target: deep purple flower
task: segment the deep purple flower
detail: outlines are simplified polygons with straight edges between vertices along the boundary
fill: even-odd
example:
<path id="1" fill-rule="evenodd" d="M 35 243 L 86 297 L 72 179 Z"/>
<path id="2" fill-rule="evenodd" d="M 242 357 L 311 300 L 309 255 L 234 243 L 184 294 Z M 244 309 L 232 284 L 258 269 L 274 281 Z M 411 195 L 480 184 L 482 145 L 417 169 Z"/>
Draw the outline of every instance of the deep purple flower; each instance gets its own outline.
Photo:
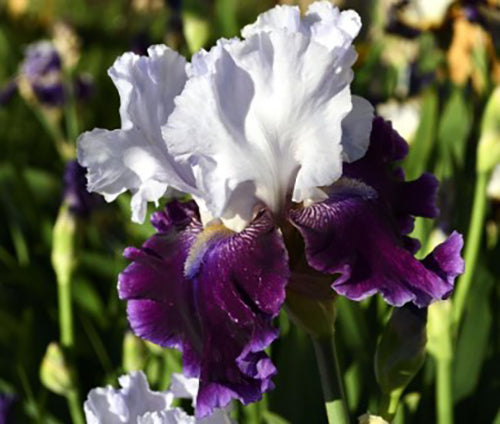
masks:
<path id="1" fill-rule="evenodd" d="M 202 229 L 195 202 L 181 203 L 173 200 L 164 211 L 153 214 L 152 221 L 158 233 L 148 240 L 141 249 L 128 248 L 124 254 L 133 263 L 119 276 L 119 298 L 129 301 L 127 307 L 130 324 L 137 335 L 165 347 L 176 347 L 184 352 L 184 372 L 189 376 L 200 378 L 197 413 L 201 417 L 235 397 L 245 403 L 259 400 L 261 393 L 273 386 L 270 379 L 276 370 L 263 351 L 278 335 L 271 322 L 281 308 L 290 272 L 300 284 L 304 271 L 304 265 L 290 240 L 289 230 L 284 232 L 294 258 L 289 265 L 283 239 L 270 212 L 262 211 L 244 231 L 236 233 L 218 223 Z M 330 276 L 330 285 L 336 292 L 353 300 L 359 300 L 379 292 L 389 304 L 399 306 L 411 302 L 420 307 L 428 306 L 434 300 L 446 298 L 451 294 L 455 277 L 464 270 L 460 254 L 463 239 L 456 232 L 421 262 L 412 256 L 418 248 L 418 242 L 406 236 L 412 229 L 415 216 L 435 217 L 439 211 L 435 207 L 437 180 L 428 173 L 414 181 L 406 182 L 401 169 L 393 166 L 393 162 L 403 159 L 409 150 L 406 142 L 382 118 L 375 118 L 369 148 L 364 158 L 344 166 L 343 178 L 329 188 L 329 199 L 304 208 L 291 210 L 288 217 L 304 238 L 306 259 L 310 267 Z M 318 288 L 324 293 L 325 285 L 306 287 L 299 291 L 314 296 Z M 301 284 L 313 284 L 306 277 Z"/>
<path id="2" fill-rule="evenodd" d="M 0 393 L 0 424 L 13 424 L 13 405 L 16 399 L 16 396 L 12 394 Z"/>
<path id="3" fill-rule="evenodd" d="M 85 176 L 86 170 L 75 160 L 71 160 L 66 165 L 63 178 L 63 200 L 68 203 L 70 210 L 76 215 L 83 218 L 88 217 L 95 208 L 102 204 L 102 199 L 101 197 L 87 191 L 86 186 L 86 180 Z"/>
<path id="4" fill-rule="evenodd" d="M 121 129 L 113 130 L 95 129 L 79 137 L 78 161 L 88 169 L 88 189 L 101 193 L 110 201 L 129 189 L 134 222 L 144 221 L 148 202 L 157 201 L 171 188 L 191 194 L 197 203 L 173 201 L 151 219 L 157 231 L 140 249 L 128 248 L 124 255 L 132 262 L 119 277 L 119 296 L 126 301 L 129 322 L 136 335 L 160 345 L 182 350 L 185 374 L 201 379 L 195 410 L 200 417 L 236 398 L 245 403 L 259 399 L 271 386 L 275 368 L 263 350 L 278 336 L 271 323 L 285 302 L 285 290 L 302 297 L 332 297 L 333 290 L 355 300 L 380 292 L 392 306 L 411 302 L 420 307 L 449 295 L 463 264 L 460 258 L 461 237 L 455 234 L 422 262 L 415 259 L 416 242 L 408 237 L 415 216 L 435 216 L 436 180 L 427 173 L 416 181 L 405 182 L 402 170 L 392 164 L 406 156 L 409 147 L 381 118 L 373 119 L 373 108 L 366 100 L 350 94 L 351 68 L 356 56 L 351 44 L 362 24 L 354 11 L 340 11 L 328 2 L 314 2 L 302 19 L 298 8 L 282 6 L 273 9 L 242 30 L 243 39 L 222 40 L 212 50 L 194 55 L 191 64 L 165 46 L 151 46 L 146 57 L 128 53 L 118 58 L 109 72 L 120 94 Z"/>
<path id="5" fill-rule="evenodd" d="M 237 234 L 220 225 L 212 225 L 203 230 L 195 203 L 174 201 L 168 204 L 164 212 L 158 212 L 153 215 L 152 222 L 158 232 L 145 243 L 142 249 L 129 248 L 125 252 L 126 258 L 133 261 L 119 277 L 119 296 L 128 301 L 127 311 L 130 323 L 136 334 L 161 346 L 179 348 L 184 354 L 184 372 L 187 376 L 201 378 L 197 401 L 197 416 L 206 416 L 214 407 L 223 407 L 234 397 L 246 404 L 260 399 L 262 393 L 273 387 L 270 379 L 277 371 L 263 350 L 276 338 L 278 333 L 271 323 L 283 304 L 288 276 L 287 254 L 282 240 L 268 212 L 261 213 L 248 228 Z"/>

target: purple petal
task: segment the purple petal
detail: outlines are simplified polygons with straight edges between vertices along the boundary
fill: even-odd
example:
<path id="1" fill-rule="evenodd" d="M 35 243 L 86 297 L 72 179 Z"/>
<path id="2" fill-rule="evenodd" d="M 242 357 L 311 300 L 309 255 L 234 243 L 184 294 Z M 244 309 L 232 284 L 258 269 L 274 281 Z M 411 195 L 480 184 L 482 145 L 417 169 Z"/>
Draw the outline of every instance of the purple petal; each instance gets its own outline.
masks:
<path id="1" fill-rule="evenodd" d="M 271 326 L 271 321 L 279 312 L 285 297 L 285 288 L 289 275 L 286 251 L 283 242 L 268 213 L 264 213 L 254 220 L 250 226 L 240 233 L 234 233 L 228 237 L 217 238 L 203 254 L 203 260 L 196 275 L 193 279 L 198 288 L 198 305 L 203 333 L 210 337 L 205 337 L 203 359 L 200 378 L 200 388 L 197 406 L 197 416 L 205 416 L 215 407 L 224 407 L 231 398 L 237 398 L 245 404 L 259 400 L 264 392 L 273 386 L 269 378 L 277 372 L 263 351 L 277 336 L 277 330 Z"/>
<path id="2" fill-rule="evenodd" d="M 37 99 L 42 103 L 49 106 L 55 107 L 60 106 L 65 102 L 66 96 L 62 82 L 58 82 L 49 84 L 42 82 L 33 82 L 32 87 Z"/>
<path id="3" fill-rule="evenodd" d="M 24 60 L 21 67 L 21 72 L 25 74 L 30 80 L 35 80 L 51 72 L 57 72 L 61 70 L 62 66 L 61 58 L 54 45 L 47 41 L 40 41 L 29 45 L 26 50 Z"/>
<path id="4" fill-rule="evenodd" d="M 433 175 L 426 173 L 415 181 L 405 182 L 403 170 L 393 164 L 402 159 L 408 154 L 408 145 L 393 128 L 391 124 L 380 117 L 376 117 L 373 122 L 369 148 L 365 156 L 356 162 L 349 164 L 344 164 L 343 176 L 359 180 L 375 189 L 381 199 L 391 211 L 403 234 L 407 234 L 412 231 L 414 216 L 435 217 L 439 212 L 436 206 L 438 183 Z"/>
<path id="5" fill-rule="evenodd" d="M 368 187 L 357 183 L 350 186 L 344 183 L 341 188 L 333 191 L 328 200 L 291 213 L 291 221 L 298 228 L 305 240 L 307 260 L 312 267 L 322 272 L 340 275 L 331 286 L 336 292 L 353 300 L 360 300 L 375 293 L 380 293 L 390 305 L 399 306 L 411 302 L 420 307 L 428 306 L 432 301 L 446 298 L 452 290 L 455 277 L 460 271 L 461 257 L 460 259 L 461 239 L 458 234 L 452 235 L 448 241 L 422 262 L 416 260 L 406 248 L 398 228 L 376 196 L 375 192 Z"/>
<path id="6" fill-rule="evenodd" d="M 188 376 L 201 378 L 196 411 L 199 417 L 207 415 L 216 407 L 222 407 L 235 398 L 247 403 L 260 399 L 263 392 L 272 388 L 271 378 L 277 371 L 263 351 L 277 336 L 277 331 L 272 325 L 272 320 L 278 313 L 284 301 L 285 289 L 289 274 L 286 250 L 269 214 L 263 212 L 242 233 L 234 233 L 221 225 L 210 226 L 202 231 L 194 203 L 173 201 L 168 204 L 165 211 L 154 215 L 153 222 L 159 233 L 149 239 L 141 249 L 128 248 L 124 256 L 133 261 L 119 277 L 119 297 L 128 301 L 128 317 L 133 330 L 138 335 L 162 346 L 175 347 L 183 351 L 184 371 Z"/>
<path id="7" fill-rule="evenodd" d="M 88 217 L 94 209 L 98 208 L 103 202 L 102 198 L 96 194 L 89 193 L 86 188 L 86 169 L 80 165 L 76 160 L 71 160 L 66 165 L 66 166 L 63 178 L 63 198 L 69 205 L 71 211 L 76 215 L 82 217 Z"/>

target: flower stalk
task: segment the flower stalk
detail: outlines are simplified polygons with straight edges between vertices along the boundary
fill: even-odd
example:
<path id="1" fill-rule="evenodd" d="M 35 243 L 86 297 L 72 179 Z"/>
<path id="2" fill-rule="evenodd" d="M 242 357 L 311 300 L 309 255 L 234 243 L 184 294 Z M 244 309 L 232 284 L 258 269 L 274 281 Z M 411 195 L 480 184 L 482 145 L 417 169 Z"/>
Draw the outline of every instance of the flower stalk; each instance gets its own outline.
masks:
<path id="1" fill-rule="evenodd" d="M 335 299 L 333 295 L 320 300 L 301 295 L 288 289 L 286 301 L 288 314 L 295 323 L 306 331 L 311 337 L 319 370 L 328 421 L 331 424 L 349 424 L 349 415 L 345 398 L 341 371 L 338 361 L 335 343 L 335 331 L 334 327 L 336 318 Z"/>
<path id="2" fill-rule="evenodd" d="M 75 367 L 73 363 L 74 349 L 74 333 L 72 299 L 71 285 L 73 273 L 76 265 L 76 236 L 77 224 L 76 219 L 71 213 L 67 205 L 63 204 L 60 209 L 54 228 L 53 240 L 52 261 L 53 267 L 56 275 L 58 291 L 59 313 L 60 338 L 62 349 L 68 354 L 66 359 L 68 371 L 71 376 L 70 387 L 62 393 L 67 399 L 69 410 L 74 424 L 84 424 L 84 421 L 78 389 L 78 380 Z"/>
<path id="3" fill-rule="evenodd" d="M 345 424 L 349 423 L 349 416 L 345 399 L 342 379 L 336 351 L 334 332 L 330 335 L 326 335 L 319 338 L 313 338 L 313 344 L 319 370 L 324 397 L 327 416 L 329 424 Z"/>

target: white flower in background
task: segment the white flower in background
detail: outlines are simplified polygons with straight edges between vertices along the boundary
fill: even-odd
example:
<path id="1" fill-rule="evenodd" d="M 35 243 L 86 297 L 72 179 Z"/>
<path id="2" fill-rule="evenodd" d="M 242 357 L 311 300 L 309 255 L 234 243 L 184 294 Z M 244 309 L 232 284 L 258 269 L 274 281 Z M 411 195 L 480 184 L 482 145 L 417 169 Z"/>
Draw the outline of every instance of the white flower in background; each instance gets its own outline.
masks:
<path id="1" fill-rule="evenodd" d="M 443 21 L 446 15 L 448 9 L 453 2 L 453 0 L 409 0 L 405 6 L 401 8 L 400 15 L 401 19 L 410 26 L 416 27 L 424 30 L 434 26 L 440 25 Z"/>
<path id="2" fill-rule="evenodd" d="M 186 66 L 184 59 L 163 45 L 150 48 L 148 58 L 127 53 L 117 60 L 109 72 L 120 94 L 122 129 L 113 131 L 97 129 L 82 135 L 79 141 L 79 162 L 88 168 L 88 189 L 104 195 L 109 202 L 126 190 L 133 192 L 132 205 L 134 222 L 144 221 L 147 201 L 157 201 L 169 187 L 192 194 L 200 207 L 204 221 L 220 217 L 228 227 L 240 231 L 252 219 L 256 207 L 264 205 L 279 217 L 291 202 L 313 202 L 327 198 L 321 187 L 330 185 L 342 175 L 342 161 L 351 162 L 363 156 L 368 146 L 373 111 L 367 100 L 349 94 L 353 75 L 351 67 L 357 57 L 351 43 L 361 28 L 360 17 L 353 11 L 341 12 L 327 1 L 312 4 L 302 19 L 298 7 L 278 6 L 259 16 L 255 23 L 242 30 L 243 39 L 221 40 L 208 52 L 202 51 L 194 55 L 192 64 Z"/>
<path id="3" fill-rule="evenodd" d="M 399 102 L 395 100 L 389 100 L 388 102 L 377 105 L 377 112 L 379 115 L 392 122 L 393 127 L 410 145 L 414 138 L 420 122 L 421 103 L 417 98 L 403 102 Z"/>
<path id="4" fill-rule="evenodd" d="M 92 389 L 88 395 L 84 408 L 87 424 L 229 424 L 233 421 L 229 418 L 227 409 L 216 409 L 212 415 L 202 419 L 198 419 L 188 414 L 180 408 L 172 406 L 174 398 L 180 398 L 195 399 L 198 389 L 198 380 L 185 378 L 182 374 L 173 374 L 170 390 L 165 392 L 155 392 L 149 389 L 148 383 L 145 375 L 141 370 L 119 377 L 120 390 L 110 386 Z"/>
<path id="5" fill-rule="evenodd" d="M 487 194 L 489 198 L 494 199 L 498 201 L 500 201 L 500 164 L 496 165 L 491 176 L 489 183 L 487 187 Z"/>

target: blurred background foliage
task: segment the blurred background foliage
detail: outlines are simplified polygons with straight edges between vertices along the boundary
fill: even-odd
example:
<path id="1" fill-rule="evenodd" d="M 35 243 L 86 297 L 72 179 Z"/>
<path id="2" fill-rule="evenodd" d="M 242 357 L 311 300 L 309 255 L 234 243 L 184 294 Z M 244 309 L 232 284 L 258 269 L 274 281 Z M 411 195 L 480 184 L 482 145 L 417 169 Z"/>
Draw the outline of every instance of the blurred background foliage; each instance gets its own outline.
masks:
<path id="1" fill-rule="evenodd" d="M 209 48 L 220 37 L 237 36 L 240 29 L 277 2 L 265 0 L 0 0 L 0 309 L 0 392 L 16 394 L 14 414 L 17 422 L 65 423 L 71 420 L 64 397 L 57 394 L 60 381 L 49 381 L 55 375 L 63 375 L 65 364 L 45 358 L 42 374 L 39 370 L 50 342 L 59 340 L 58 284 L 51 262 L 53 231 L 63 197 L 63 175 L 66 162 L 74 156 L 75 138 L 82 130 L 119 127 L 119 98 L 106 72 L 117 56 L 131 50 L 142 55 L 150 44 L 166 43 L 187 56 L 201 47 Z M 422 241 L 421 257 L 454 228 L 467 235 L 469 282 L 460 280 L 453 300 L 434 312 L 429 310 L 429 352 L 425 364 L 404 393 L 395 423 L 437 423 L 437 364 L 445 362 L 450 369 L 455 423 L 500 423 L 500 310 L 500 252 L 498 237 L 500 191 L 497 182 L 490 180 L 499 144 L 498 98 L 492 124 L 483 119 L 486 105 L 500 80 L 500 65 L 497 58 L 500 40 L 500 5 L 495 1 L 395 0 L 337 2 L 342 8 L 352 8 L 361 13 L 364 25 L 356 44 L 359 54 L 352 91 L 369 99 L 412 145 L 404 167 L 409 178 L 415 178 L 425 171 L 435 172 L 441 182 L 439 201 L 442 216 L 434 222 L 419 218 L 414 232 Z M 99 204 L 89 216 L 79 217 L 76 229 L 75 269 L 72 275 L 75 339 L 71 354 L 78 372 L 81 400 L 93 387 L 116 383 L 116 376 L 133 369 L 145 369 L 152 387 L 165 390 L 171 372 L 180 370 L 180 354 L 143 343 L 128 332 L 125 310 L 116 293 L 117 274 L 127 265 L 121 255 L 127 245 L 139 246 L 153 230 L 149 224 L 140 226 L 130 222 L 129 199 L 125 194 L 112 204 Z M 251 423 L 320 423 L 326 421 L 314 355 L 307 335 L 290 324 L 284 313 L 279 319 L 281 338 L 273 344 L 271 354 L 279 368 L 275 389 L 259 403 L 245 407 L 235 404 L 234 413 L 239 421 Z M 378 390 L 372 363 L 378 339 L 391 312 L 378 296 L 359 303 L 338 299 L 338 346 L 352 419 L 377 407 Z M 73 89 L 62 104 L 48 106 L 24 87 L 21 67 L 27 45 L 39 40 L 52 40 L 63 60 L 63 85 L 79 74 L 87 82 L 90 96 L 80 102 Z M 492 163 L 483 167 L 475 160 L 486 133 L 490 134 L 486 154 Z M 444 336 L 435 327 L 450 322 Z M 310 2 L 299 1 L 303 9 Z"/>

